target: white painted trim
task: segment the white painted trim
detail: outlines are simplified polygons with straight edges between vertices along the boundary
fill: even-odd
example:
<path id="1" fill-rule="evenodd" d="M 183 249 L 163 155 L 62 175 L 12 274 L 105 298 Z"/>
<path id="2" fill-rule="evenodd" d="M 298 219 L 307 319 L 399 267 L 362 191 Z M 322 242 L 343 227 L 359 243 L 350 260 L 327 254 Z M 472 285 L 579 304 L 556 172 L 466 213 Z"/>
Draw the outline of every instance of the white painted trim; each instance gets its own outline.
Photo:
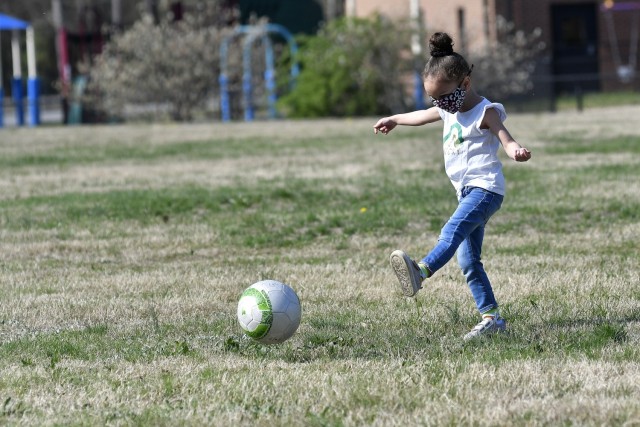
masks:
<path id="1" fill-rule="evenodd" d="M 37 77 L 36 68 L 35 39 L 35 36 L 33 27 L 29 26 L 26 30 L 27 55 L 28 75 L 29 79 Z"/>
<path id="2" fill-rule="evenodd" d="M 14 78 L 19 78 L 22 76 L 21 71 L 21 65 L 20 44 L 19 32 L 13 29 L 12 34 L 12 38 L 11 42 L 12 50 L 13 75 Z"/>

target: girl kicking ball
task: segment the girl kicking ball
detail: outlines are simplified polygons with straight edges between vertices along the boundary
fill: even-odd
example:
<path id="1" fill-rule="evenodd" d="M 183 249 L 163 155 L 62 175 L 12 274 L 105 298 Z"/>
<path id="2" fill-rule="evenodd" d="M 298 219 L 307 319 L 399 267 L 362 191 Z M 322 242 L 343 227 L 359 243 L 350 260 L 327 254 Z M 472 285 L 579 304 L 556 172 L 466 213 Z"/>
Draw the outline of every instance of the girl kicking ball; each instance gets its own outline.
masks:
<path id="1" fill-rule="evenodd" d="M 471 76 L 472 69 L 464 58 L 453 50 L 453 42 L 449 34 L 437 32 L 429 40 L 431 56 L 427 62 L 423 74 L 424 88 L 434 106 L 427 109 L 382 118 L 374 126 L 374 132 L 387 134 L 398 125 L 419 126 L 443 120 L 444 124 L 443 135 L 443 146 L 446 172 L 455 189 L 459 203 L 457 208 L 442 230 L 436 246 L 423 258 L 417 262 L 399 249 L 390 254 L 390 262 L 405 296 L 414 296 L 422 286 L 422 282 L 444 266 L 457 251 L 457 258 L 482 319 L 463 339 L 468 340 L 490 333 L 506 329 L 506 323 L 499 313 L 498 306 L 489 280 L 481 262 L 481 252 L 486 223 L 501 206 L 505 192 L 505 182 L 497 152 L 500 144 L 511 159 L 521 162 L 531 159 L 531 153 L 516 142 L 505 127 L 506 112 L 502 104 L 494 103 L 479 95 L 472 89 Z"/>

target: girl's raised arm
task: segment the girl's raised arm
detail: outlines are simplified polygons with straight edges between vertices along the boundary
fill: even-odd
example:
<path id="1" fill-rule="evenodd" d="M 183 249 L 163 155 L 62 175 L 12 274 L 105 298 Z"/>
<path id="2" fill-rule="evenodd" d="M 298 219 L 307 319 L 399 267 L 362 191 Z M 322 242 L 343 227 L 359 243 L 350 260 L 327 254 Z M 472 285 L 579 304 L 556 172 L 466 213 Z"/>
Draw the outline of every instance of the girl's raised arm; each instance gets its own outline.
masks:
<path id="1" fill-rule="evenodd" d="M 487 109 L 482 126 L 490 129 L 499 139 L 505 151 L 510 158 L 516 161 L 521 162 L 528 161 L 531 157 L 531 152 L 515 141 L 500 119 L 498 113 L 493 109 Z"/>
<path id="2" fill-rule="evenodd" d="M 376 134 L 380 132 L 386 135 L 398 125 L 415 126 L 419 126 L 441 120 L 441 118 L 436 107 L 432 107 L 425 110 L 419 110 L 407 113 L 386 117 L 379 120 L 373 127 Z"/>

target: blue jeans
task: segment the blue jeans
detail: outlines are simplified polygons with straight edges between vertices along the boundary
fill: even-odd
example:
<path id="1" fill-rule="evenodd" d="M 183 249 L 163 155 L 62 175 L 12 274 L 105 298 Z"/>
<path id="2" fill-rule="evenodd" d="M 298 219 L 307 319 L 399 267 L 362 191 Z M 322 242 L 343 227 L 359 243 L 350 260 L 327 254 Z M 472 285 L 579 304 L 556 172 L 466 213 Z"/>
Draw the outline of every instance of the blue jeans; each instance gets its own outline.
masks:
<path id="1" fill-rule="evenodd" d="M 443 228 L 437 244 L 433 249 L 422 261 L 433 274 L 445 265 L 457 251 L 458 261 L 479 311 L 484 313 L 498 306 L 489 280 L 481 262 L 481 252 L 484 234 L 485 226 L 490 217 L 501 207 L 503 196 L 477 187 L 464 187 L 460 195 L 458 207 Z"/>

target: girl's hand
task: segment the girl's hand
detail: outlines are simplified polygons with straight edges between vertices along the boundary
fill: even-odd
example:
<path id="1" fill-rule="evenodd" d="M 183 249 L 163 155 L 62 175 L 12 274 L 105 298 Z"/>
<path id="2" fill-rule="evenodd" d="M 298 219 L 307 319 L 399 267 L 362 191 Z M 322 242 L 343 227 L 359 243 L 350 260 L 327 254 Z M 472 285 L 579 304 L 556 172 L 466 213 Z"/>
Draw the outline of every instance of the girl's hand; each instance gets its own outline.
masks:
<path id="1" fill-rule="evenodd" d="M 513 156 L 513 160 L 520 162 L 528 161 L 531 157 L 531 152 L 527 149 L 523 147 L 521 147 L 514 150 Z"/>
<path id="2" fill-rule="evenodd" d="M 389 117 L 388 117 L 380 119 L 373 127 L 374 127 L 374 133 L 376 134 L 379 132 L 386 135 L 387 134 L 397 126 L 397 122 L 396 122 Z"/>

